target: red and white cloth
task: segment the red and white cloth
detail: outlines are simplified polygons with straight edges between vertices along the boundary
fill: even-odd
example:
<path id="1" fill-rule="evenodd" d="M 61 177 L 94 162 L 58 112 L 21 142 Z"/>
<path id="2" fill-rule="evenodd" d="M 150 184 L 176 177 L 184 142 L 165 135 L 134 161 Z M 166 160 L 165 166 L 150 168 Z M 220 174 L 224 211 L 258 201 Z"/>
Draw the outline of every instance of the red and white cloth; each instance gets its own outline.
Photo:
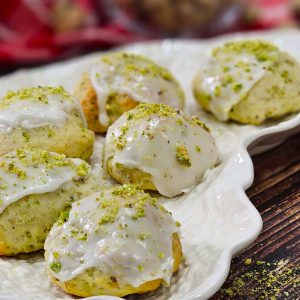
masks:
<path id="1" fill-rule="evenodd" d="M 77 0 L 69 1 L 73 5 L 65 7 L 68 16 L 75 17 L 72 25 L 72 20 L 59 19 L 59 11 L 57 16 L 54 11 L 54 7 L 63 1 L 67 3 L 69 0 L 10 0 L 8 1 L 0 1 L 0 64 L 41 62 L 70 57 L 88 50 L 87 49 L 105 48 L 130 42 L 141 40 L 146 38 L 128 30 L 115 23 L 106 16 L 105 12 L 101 6 L 101 0 Z M 249 0 L 250 4 L 258 8 L 259 13 L 258 18 L 250 27 L 241 26 L 241 29 L 257 29 L 275 27 L 279 25 L 290 23 L 292 19 L 288 6 L 288 0 Z M 67 27 L 69 21 L 71 21 L 70 28 Z M 64 28 L 66 24 L 66 31 Z"/>

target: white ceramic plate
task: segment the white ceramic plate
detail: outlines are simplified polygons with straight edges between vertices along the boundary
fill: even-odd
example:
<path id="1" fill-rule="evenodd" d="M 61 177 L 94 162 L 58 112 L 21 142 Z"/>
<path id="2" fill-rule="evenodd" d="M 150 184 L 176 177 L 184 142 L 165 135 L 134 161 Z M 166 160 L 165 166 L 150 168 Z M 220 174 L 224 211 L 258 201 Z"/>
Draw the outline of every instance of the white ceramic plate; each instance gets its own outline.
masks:
<path id="1" fill-rule="evenodd" d="M 207 172 L 203 181 L 186 195 L 171 200 L 161 199 L 166 207 L 172 211 L 174 218 L 182 223 L 182 239 L 185 256 L 185 261 L 177 275 L 173 278 L 171 288 L 162 288 L 150 294 L 128 297 L 131 299 L 168 300 L 194 300 L 207 299 L 216 292 L 225 280 L 228 273 L 232 256 L 252 242 L 261 231 L 262 221 L 258 212 L 245 195 L 245 191 L 253 182 L 253 166 L 247 148 L 250 144 L 251 153 L 259 153 L 282 142 L 287 137 L 300 129 L 300 114 L 288 117 L 287 119 L 271 122 L 262 126 L 255 126 L 220 123 L 211 116 L 200 110 L 194 102 L 191 92 L 191 79 L 200 66 L 210 47 L 227 40 L 255 37 L 268 39 L 277 44 L 300 60 L 300 32 L 292 30 L 276 31 L 246 34 L 237 34 L 206 41 L 190 41 L 180 40 L 138 44 L 127 46 L 126 50 L 144 54 L 170 69 L 183 85 L 187 95 L 187 112 L 198 116 L 208 124 L 217 140 L 221 154 L 222 164 L 217 168 Z M 13 258 L 0 259 L 0 299 L 45 299 L 72 298 L 52 285 L 46 275 L 44 262 L 41 253 Z M 0 78 L 0 97 L 9 89 L 37 85 L 62 85 L 71 92 L 82 73 L 92 65 L 99 53 L 32 70 L 25 70 Z M 112 297 L 96 297 L 95 299 L 121 299 Z"/>

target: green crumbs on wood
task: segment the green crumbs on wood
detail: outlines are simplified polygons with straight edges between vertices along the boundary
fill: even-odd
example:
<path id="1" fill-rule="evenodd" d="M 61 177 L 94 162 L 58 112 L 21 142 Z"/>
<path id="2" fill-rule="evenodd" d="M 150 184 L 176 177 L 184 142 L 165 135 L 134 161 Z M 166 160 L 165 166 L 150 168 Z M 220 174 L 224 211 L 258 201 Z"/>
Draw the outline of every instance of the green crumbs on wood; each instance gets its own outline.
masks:
<path id="1" fill-rule="evenodd" d="M 278 298 L 282 293 L 286 296 L 291 294 L 296 295 L 296 289 L 299 288 L 300 282 L 300 265 L 293 269 L 291 269 L 284 266 L 289 262 L 283 260 L 271 263 L 262 261 L 257 261 L 252 264 L 252 260 L 248 257 L 244 262 L 248 269 L 246 272 L 231 281 L 229 275 L 229 280 L 230 284 L 224 286 L 219 292 L 220 298 L 223 299 L 255 299 L 274 300 Z"/>

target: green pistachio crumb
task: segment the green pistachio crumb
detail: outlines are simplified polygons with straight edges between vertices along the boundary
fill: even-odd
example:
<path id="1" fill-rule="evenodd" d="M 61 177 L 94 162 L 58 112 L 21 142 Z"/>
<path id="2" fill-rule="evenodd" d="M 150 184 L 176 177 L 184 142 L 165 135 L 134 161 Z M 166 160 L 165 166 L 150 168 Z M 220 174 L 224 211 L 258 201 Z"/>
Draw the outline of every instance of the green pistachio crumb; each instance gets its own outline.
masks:
<path id="1" fill-rule="evenodd" d="M 243 87 L 244 86 L 240 83 L 237 83 L 233 85 L 233 91 L 236 93 L 240 92 Z"/>
<path id="2" fill-rule="evenodd" d="M 25 141 L 26 142 L 28 142 L 30 138 L 30 136 L 28 132 L 23 132 L 22 134 Z"/>
<path id="3" fill-rule="evenodd" d="M 210 132 L 210 131 L 209 127 L 198 118 L 197 117 L 193 117 L 192 120 L 193 124 L 201 127 L 208 132 Z"/>
<path id="4" fill-rule="evenodd" d="M 144 240 L 145 240 L 150 236 L 148 234 L 144 233 L 140 233 L 139 235 L 139 239 L 143 241 Z"/>
<path id="5" fill-rule="evenodd" d="M 68 221 L 69 217 L 69 212 L 67 211 L 63 211 L 65 212 L 61 212 L 59 217 L 57 221 L 57 225 L 59 225 L 59 226 L 64 224 L 64 223 Z"/>
<path id="6" fill-rule="evenodd" d="M 250 265 L 252 263 L 252 259 L 249 258 L 245 260 L 244 263 L 246 266 Z"/>
<path id="7" fill-rule="evenodd" d="M 184 165 L 182 166 L 190 167 L 191 165 L 191 160 L 189 156 L 188 152 L 185 146 L 183 145 L 176 145 L 176 158 L 179 164 Z"/>
<path id="8" fill-rule="evenodd" d="M 133 118 L 133 114 L 129 112 L 127 115 L 127 120 L 131 120 Z"/>
<path id="9" fill-rule="evenodd" d="M 138 265 L 138 269 L 141 273 L 144 269 L 144 267 L 142 265 Z"/>
<path id="10" fill-rule="evenodd" d="M 57 262 L 52 262 L 49 264 L 49 268 L 54 272 L 57 273 L 61 270 L 62 266 L 61 262 L 55 261 Z"/>
<path id="11" fill-rule="evenodd" d="M 1 186 L 0 184 L 0 189 L 3 190 L 7 189 L 8 188 L 7 184 L 2 184 Z"/>
<path id="12" fill-rule="evenodd" d="M 60 256 L 58 252 L 53 252 L 53 258 L 57 260 L 57 258 L 58 260 Z"/>
<path id="13" fill-rule="evenodd" d="M 48 95 L 51 94 L 59 95 L 60 96 L 62 100 L 61 101 L 65 100 L 74 103 L 74 100 L 70 95 L 62 86 L 56 87 L 51 87 L 47 86 L 45 87 L 37 86 L 39 87 L 34 87 L 19 89 L 19 90 L 15 92 L 11 91 L 8 91 L 1 102 L 0 107 L 0 109 L 3 108 L 9 107 L 10 104 L 17 101 L 27 100 L 44 104 L 48 104 Z"/>
<path id="14" fill-rule="evenodd" d="M 104 215 L 98 222 L 99 225 L 103 225 L 109 223 L 114 223 L 116 217 L 116 213 L 115 215 L 112 211 L 111 214 Z"/>
<path id="15" fill-rule="evenodd" d="M 85 162 L 81 163 L 78 167 L 77 165 L 76 170 L 77 175 L 81 177 L 85 176 L 89 173 L 90 169 L 89 165 L 86 163 Z"/>
<path id="16" fill-rule="evenodd" d="M 221 87 L 220 86 L 216 86 L 214 90 L 214 96 L 218 97 L 221 96 Z"/>
<path id="17" fill-rule="evenodd" d="M 179 118 L 177 120 L 176 118 L 176 123 L 181 126 L 183 125 L 183 120 Z"/>
<path id="18" fill-rule="evenodd" d="M 48 134 L 46 135 L 50 138 L 54 135 L 54 131 L 52 129 L 48 129 Z"/>
<path id="19" fill-rule="evenodd" d="M 127 133 L 126 132 L 129 130 L 129 126 L 126 124 L 121 127 L 121 131 L 123 135 Z"/>
<path id="20" fill-rule="evenodd" d="M 195 148 L 197 152 L 201 152 L 201 149 L 197 144 Z"/>
<path id="21" fill-rule="evenodd" d="M 261 62 L 268 61 L 274 61 L 277 57 L 279 51 L 277 47 L 271 43 L 265 41 L 259 40 L 245 40 L 241 41 L 228 42 L 221 47 L 215 48 L 211 54 L 215 57 L 223 53 L 230 55 L 245 53 L 255 56 L 257 60 Z"/>
<path id="22" fill-rule="evenodd" d="M 87 241 L 88 236 L 87 233 L 84 233 L 84 234 L 76 238 L 78 239 L 76 240 Z"/>

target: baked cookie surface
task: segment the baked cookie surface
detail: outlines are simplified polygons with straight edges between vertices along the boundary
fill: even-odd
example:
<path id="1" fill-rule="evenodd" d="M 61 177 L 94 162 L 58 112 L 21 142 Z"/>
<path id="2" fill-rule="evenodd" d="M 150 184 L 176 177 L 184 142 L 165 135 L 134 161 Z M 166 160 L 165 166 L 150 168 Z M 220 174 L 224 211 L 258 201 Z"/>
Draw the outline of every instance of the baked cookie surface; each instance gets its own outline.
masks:
<path id="1" fill-rule="evenodd" d="M 59 153 L 65 154 L 69 157 L 76 157 L 84 159 L 88 159 L 91 155 L 93 151 L 94 135 L 86 126 L 86 122 L 80 106 L 75 98 L 72 96 L 61 87 L 34 87 L 21 89 L 15 92 L 10 90 L 0 103 L 0 156 L 10 152 L 20 147 L 30 147 L 39 148 Z"/>
<path id="2" fill-rule="evenodd" d="M 88 123 L 89 128 L 96 132 L 106 132 L 107 128 L 121 116 L 125 112 L 135 107 L 140 103 L 163 103 L 180 109 L 184 109 L 185 98 L 184 93 L 179 83 L 169 71 L 163 67 L 158 65 L 151 60 L 140 55 L 120 52 L 103 55 L 89 73 L 85 73 L 74 94 L 79 98 Z"/>
<path id="3" fill-rule="evenodd" d="M 277 118 L 300 110 L 300 66 L 298 62 L 287 53 L 282 51 L 274 45 L 266 41 L 256 40 L 247 40 L 243 41 L 228 42 L 212 51 L 210 56 L 203 68 L 195 77 L 193 83 L 193 88 L 196 101 L 205 109 L 213 113 L 219 120 L 224 121 L 233 120 L 242 123 L 258 125 L 271 118 Z"/>

